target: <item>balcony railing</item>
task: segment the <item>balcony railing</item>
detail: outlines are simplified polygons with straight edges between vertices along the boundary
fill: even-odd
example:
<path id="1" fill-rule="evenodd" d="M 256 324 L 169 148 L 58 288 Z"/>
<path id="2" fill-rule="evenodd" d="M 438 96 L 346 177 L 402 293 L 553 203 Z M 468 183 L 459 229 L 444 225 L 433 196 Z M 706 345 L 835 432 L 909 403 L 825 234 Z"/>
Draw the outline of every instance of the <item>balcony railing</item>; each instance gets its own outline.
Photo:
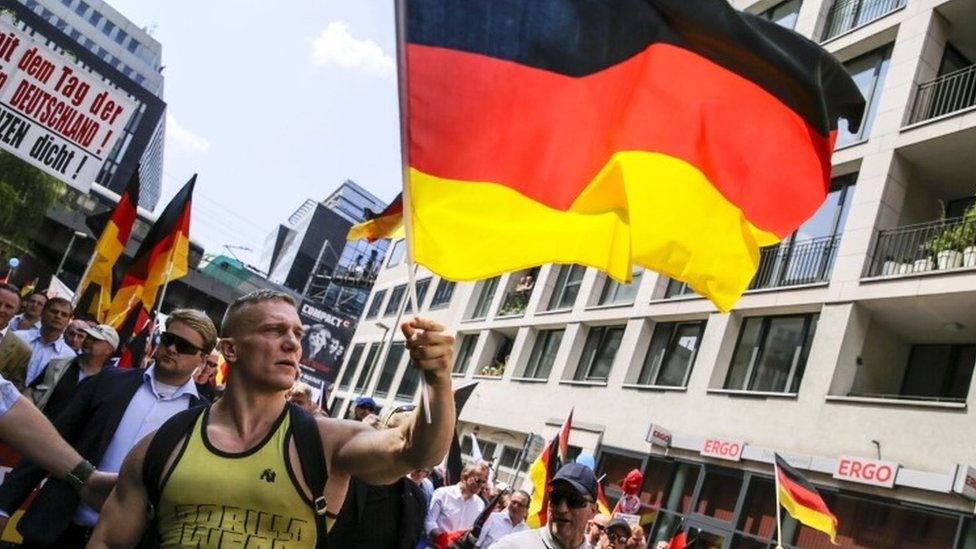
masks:
<path id="1" fill-rule="evenodd" d="M 753 290 L 825 282 L 829 279 L 840 238 L 839 234 L 826 237 L 795 242 L 789 242 L 774 246 L 765 247 L 760 250 L 760 262 L 757 272 L 748 289 Z"/>
<path id="2" fill-rule="evenodd" d="M 532 293 L 532 287 L 527 288 L 511 290 L 505 296 L 499 308 L 497 316 L 501 317 L 510 316 L 521 316 L 525 311 Z"/>
<path id="3" fill-rule="evenodd" d="M 901 401 L 917 401 L 937 403 L 965 403 L 967 398 L 963 398 L 944 396 L 924 396 L 908 395 L 884 393 L 856 392 L 851 391 L 848 395 L 850 397 L 879 399 Z"/>
<path id="4" fill-rule="evenodd" d="M 972 65 L 947 74 L 928 82 L 919 85 L 912 108 L 909 125 L 962 110 L 976 105 L 976 65 Z"/>
<path id="5" fill-rule="evenodd" d="M 976 267 L 976 214 L 967 216 L 918 224 L 880 231 L 868 275 L 872 277 L 898 275 L 938 270 L 950 270 L 965 267 Z"/>
<path id="6" fill-rule="evenodd" d="M 837 0 L 831 7 L 828 13 L 822 39 L 824 41 L 839 35 L 877 19 L 905 5 L 906 0 Z"/>

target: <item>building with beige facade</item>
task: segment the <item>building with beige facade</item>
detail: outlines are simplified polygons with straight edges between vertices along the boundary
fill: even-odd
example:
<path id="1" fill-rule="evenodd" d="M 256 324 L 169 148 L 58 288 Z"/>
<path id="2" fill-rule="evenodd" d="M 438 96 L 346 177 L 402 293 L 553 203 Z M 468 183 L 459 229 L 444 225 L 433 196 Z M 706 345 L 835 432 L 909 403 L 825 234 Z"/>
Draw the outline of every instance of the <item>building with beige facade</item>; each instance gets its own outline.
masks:
<path id="1" fill-rule="evenodd" d="M 571 441 L 574 453 L 593 454 L 611 500 L 620 495 L 619 482 L 631 468 L 646 475 L 641 497 L 653 522 L 646 527 L 653 540 L 667 539 L 681 523 L 701 529 L 707 547 L 775 547 L 775 510 L 771 461 L 775 450 L 815 483 L 838 518 L 840 547 L 976 548 L 976 413 L 976 386 L 972 385 L 976 343 L 976 0 L 735 0 L 736 7 L 770 18 L 824 45 L 846 65 L 869 102 L 865 122 L 856 133 L 842 126 L 833 160 L 833 181 L 825 205 L 787 241 L 762 251 L 760 269 L 751 286 L 731 314 L 723 314 L 681 284 L 651 272 L 635 271 L 633 284 L 620 285 L 594 270 L 576 266 L 547 265 L 474 283 L 454 284 L 419 270 L 420 313 L 444 323 L 457 334 L 455 382 L 479 382 L 459 421 L 462 433 L 477 432 L 483 453 L 496 459 L 502 480 L 522 482 L 529 458 L 522 450 L 531 434 L 550 440 L 571 408 L 576 411 Z M 403 261 L 403 242 L 396 242 L 378 278 L 339 377 L 332 408 L 343 415 L 356 395 L 370 394 L 386 407 L 417 399 L 420 379 L 408 365 L 399 332 L 387 354 L 382 347 L 404 305 L 408 273 Z M 827 536 L 784 519 L 783 546 L 828 547 Z"/>

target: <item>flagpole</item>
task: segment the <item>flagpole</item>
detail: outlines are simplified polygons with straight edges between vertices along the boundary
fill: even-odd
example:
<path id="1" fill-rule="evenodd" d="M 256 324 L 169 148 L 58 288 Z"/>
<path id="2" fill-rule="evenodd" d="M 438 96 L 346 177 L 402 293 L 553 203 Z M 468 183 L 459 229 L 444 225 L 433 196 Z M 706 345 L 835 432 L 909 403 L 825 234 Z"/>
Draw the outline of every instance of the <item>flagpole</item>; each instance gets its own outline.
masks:
<path id="1" fill-rule="evenodd" d="M 81 278 L 75 291 L 75 294 L 72 301 L 72 310 L 77 306 L 80 300 L 83 286 L 92 268 L 97 255 L 97 240 L 96 242 L 96 246 L 88 262 Z"/>
<path id="2" fill-rule="evenodd" d="M 782 529 L 781 510 L 779 488 L 779 472 L 774 453 L 773 467 L 774 465 L 774 478 L 775 482 L 774 486 L 776 505 L 776 513 L 777 527 L 776 540 L 777 542 L 776 549 L 782 549 L 781 539 Z"/>
<path id="3" fill-rule="evenodd" d="M 152 313 L 150 317 L 154 317 L 160 310 L 167 291 L 168 286 L 170 281 L 170 277 L 175 261 L 170 253 L 170 260 L 168 264 L 165 277 L 166 279 L 162 288 L 159 296 L 154 305 Z"/>
<path id="4" fill-rule="evenodd" d="M 409 179 L 409 126 L 408 121 L 409 107 L 406 64 L 407 66 L 406 49 L 407 32 L 406 23 L 406 0 L 396 0 L 395 5 L 398 88 L 398 96 L 400 115 L 401 161 L 403 191 L 402 195 L 403 207 L 403 219 L 405 235 L 405 253 L 408 272 L 408 299 L 412 303 L 414 314 L 420 313 L 416 289 L 416 265 L 414 261 L 412 241 L 412 215 Z M 426 422 L 431 423 L 428 385 L 425 377 L 421 374 L 421 404 Z"/>

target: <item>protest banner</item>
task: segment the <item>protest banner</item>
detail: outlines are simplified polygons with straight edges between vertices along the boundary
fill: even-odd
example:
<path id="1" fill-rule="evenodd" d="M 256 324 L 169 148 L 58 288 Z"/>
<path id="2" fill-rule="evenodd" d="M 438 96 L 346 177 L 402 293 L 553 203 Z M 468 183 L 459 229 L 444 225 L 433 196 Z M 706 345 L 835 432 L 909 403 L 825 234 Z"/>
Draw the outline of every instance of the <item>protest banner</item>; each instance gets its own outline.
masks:
<path id="1" fill-rule="evenodd" d="M 299 307 L 299 316 L 305 328 L 305 335 L 302 342 L 302 364 L 318 372 L 327 383 L 333 382 L 342 363 L 342 359 L 356 328 L 356 320 L 333 312 L 325 306 L 305 299 Z"/>
<path id="2" fill-rule="evenodd" d="M 55 51 L 37 37 L 32 37 L 14 26 L 8 19 L 0 18 L 0 149 L 8 152 L 86 194 L 117 140 L 124 135 L 124 129 L 137 107 L 136 102 L 123 92 L 103 82 L 68 55 Z"/>

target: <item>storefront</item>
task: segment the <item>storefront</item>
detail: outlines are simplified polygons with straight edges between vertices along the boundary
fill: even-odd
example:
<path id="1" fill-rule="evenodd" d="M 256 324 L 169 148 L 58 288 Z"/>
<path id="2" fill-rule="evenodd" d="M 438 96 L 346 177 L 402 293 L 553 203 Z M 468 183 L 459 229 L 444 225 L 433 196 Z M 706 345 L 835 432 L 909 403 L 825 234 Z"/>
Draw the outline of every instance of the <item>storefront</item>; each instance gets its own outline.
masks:
<path id="1" fill-rule="evenodd" d="M 629 471 L 636 468 L 645 474 L 640 499 L 646 506 L 644 515 L 645 531 L 649 533 L 649 547 L 674 535 L 680 529 L 696 528 L 701 530 L 702 547 L 717 548 L 771 549 L 775 547 L 776 509 L 772 470 L 767 474 L 687 460 L 667 458 L 603 447 L 597 459 L 597 475 L 606 475 L 604 483 L 612 507 L 621 493 L 619 483 Z M 976 549 L 976 523 L 972 515 L 874 496 L 846 489 L 818 486 L 819 491 L 838 519 L 837 546 L 832 545 L 826 535 L 798 523 L 783 512 L 783 546 L 810 548 L 866 548 L 897 547 L 906 549 L 939 548 Z"/>

